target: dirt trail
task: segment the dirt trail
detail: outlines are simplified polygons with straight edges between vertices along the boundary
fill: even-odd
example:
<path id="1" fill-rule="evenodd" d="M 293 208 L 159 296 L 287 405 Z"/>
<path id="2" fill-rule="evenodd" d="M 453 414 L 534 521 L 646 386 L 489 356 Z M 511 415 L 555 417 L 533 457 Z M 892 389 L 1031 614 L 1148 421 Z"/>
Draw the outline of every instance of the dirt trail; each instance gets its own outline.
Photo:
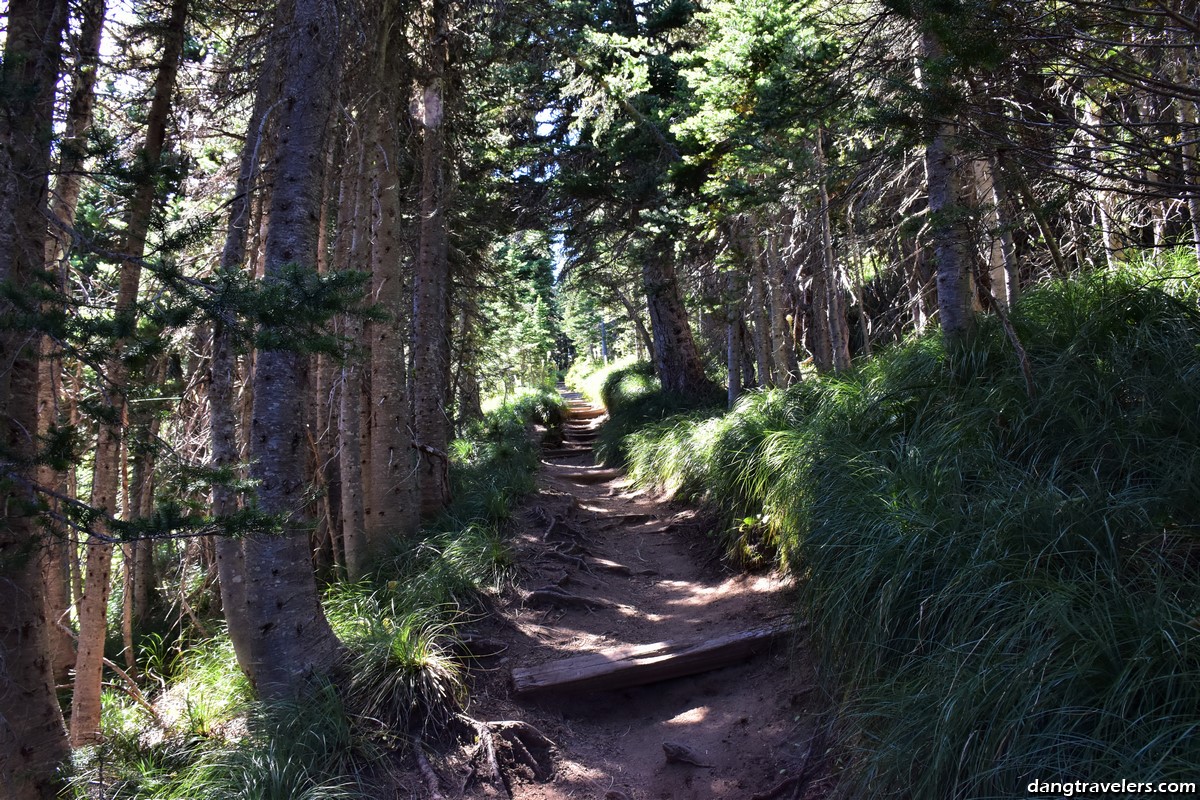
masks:
<path id="1" fill-rule="evenodd" d="M 739 665 L 626 690 L 529 697 L 514 696 L 511 670 L 623 644 L 643 644 L 671 640 L 702 640 L 789 618 L 789 584 L 776 576 L 737 574 L 722 568 L 695 512 L 631 490 L 615 471 L 592 466 L 592 443 L 605 416 L 574 393 L 564 393 L 572 409 L 563 446 L 546 449 L 537 493 L 518 514 L 517 550 L 521 574 L 518 591 L 479 634 L 504 643 L 504 651 L 481 661 L 473 714 L 484 719 L 522 719 L 536 726 L 559 746 L 559 762 L 552 782 L 514 785 L 517 800 L 618 800 L 744 798 L 763 796 L 803 769 L 813 736 L 819 699 L 801 651 L 782 643 Z M 705 767 L 667 758 L 663 743 L 686 747 Z M 806 790 L 794 783 L 773 797 L 790 798 Z M 564 594 L 592 601 L 582 604 L 558 598 Z"/>

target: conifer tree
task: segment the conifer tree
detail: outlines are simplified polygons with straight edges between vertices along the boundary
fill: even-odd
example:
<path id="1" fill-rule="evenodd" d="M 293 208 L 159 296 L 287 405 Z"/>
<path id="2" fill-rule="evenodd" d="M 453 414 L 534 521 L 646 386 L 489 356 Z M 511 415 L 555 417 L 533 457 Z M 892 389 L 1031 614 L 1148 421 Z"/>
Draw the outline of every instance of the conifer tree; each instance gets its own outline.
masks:
<path id="1" fill-rule="evenodd" d="M 67 3 L 60 0 L 13 0 L 8 7 L 6 38 L 0 72 L 0 286 L 4 289 L 0 299 L 0 408 L 5 409 L 0 422 L 0 505 L 3 517 L 0 521 L 0 624 L 0 792 L 13 800 L 49 800 L 57 795 L 57 772 L 67 756 L 67 740 L 54 689 L 42 569 L 43 531 L 36 516 L 40 502 L 33 485 L 39 453 L 37 414 L 39 338 L 28 321 L 36 310 L 21 295 L 43 276 L 46 235 L 46 211 L 55 88 L 61 63 L 61 41 L 67 18 Z"/>

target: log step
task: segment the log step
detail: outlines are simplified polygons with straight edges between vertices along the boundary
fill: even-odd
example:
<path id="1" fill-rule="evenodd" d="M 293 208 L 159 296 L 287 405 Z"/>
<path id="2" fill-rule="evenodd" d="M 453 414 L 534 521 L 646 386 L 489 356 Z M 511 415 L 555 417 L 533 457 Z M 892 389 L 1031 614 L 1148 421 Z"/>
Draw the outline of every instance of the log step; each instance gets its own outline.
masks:
<path id="1" fill-rule="evenodd" d="M 582 420 L 595 419 L 603 416 L 607 413 L 605 408 L 571 407 L 568 412 L 569 419 L 580 419 Z"/>
<path id="2" fill-rule="evenodd" d="M 588 471 L 566 473 L 561 475 L 564 479 L 581 484 L 591 484 L 600 483 L 624 477 L 624 470 L 620 468 L 611 468 Z"/>
<path id="3" fill-rule="evenodd" d="M 773 642 L 794 629 L 794 625 L 782 623 L 755 628 L 702 641 L 668 641 L 642 645 L 626 645 L 558 660 L 533 667 L 519 667 L 512 670 L 513 688 L 518 695 L 555 691 L 583 692 L 621 689 L 699 673 L 738 663 L 765 649 Z"/>
<path id="4" fill-rule="evenodd" d="M 580 447 L 578 448 L 559 448 L 545 449 L 542 454 L 543 458 L 563 458 L 589 454 L 593 453 L 592 447 Z"/>

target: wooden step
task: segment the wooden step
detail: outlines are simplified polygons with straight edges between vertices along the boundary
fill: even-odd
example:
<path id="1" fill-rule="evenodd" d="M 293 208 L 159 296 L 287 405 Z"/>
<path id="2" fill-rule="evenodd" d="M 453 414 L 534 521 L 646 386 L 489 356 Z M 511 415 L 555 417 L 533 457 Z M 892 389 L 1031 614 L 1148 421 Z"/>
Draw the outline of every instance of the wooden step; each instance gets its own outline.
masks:
<path id="1" fill-rule="evenodd" d="M 570 408 L 568 411 L 568 417 L 573 420 L 576 419 L 595 419 L 605 416 L 607 412 L 605 408 L 588 407 L 583 408 Z"/>
<path id="2" fill-rule="evenodd" d="M 555 468 L 552 474 L 560 478 L 583 484 L 599 483 L 623 477 L 626 473 L 620 468 L 603 468 L 554 464 L 549 464 L 544 461 L 542 463 Z"/>
<path id="3" fill-rule="evenodd" d="M 512 670 L 513 688 L 519 695 L 543 692 L 579 692 L 621 689 L 699 673 L 738 663 L 766 649 L 769 645 L 794 629 L 794 624 L 777 623 L 701 641 L 667 641 L 642 645 L 626 645 L 558 660 L 532 667 L 519 667 Z"/>

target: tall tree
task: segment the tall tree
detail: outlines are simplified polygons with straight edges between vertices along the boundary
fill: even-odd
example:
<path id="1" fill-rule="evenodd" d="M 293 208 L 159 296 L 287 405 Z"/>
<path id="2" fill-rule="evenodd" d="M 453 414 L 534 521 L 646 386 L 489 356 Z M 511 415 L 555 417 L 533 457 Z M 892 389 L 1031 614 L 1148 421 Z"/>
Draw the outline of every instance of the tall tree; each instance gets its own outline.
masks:
<path id="1" fill-rule="evenodd" d="M 376 79 L 380 99 L 376 107 L 376 141 L 371 151 L 377 162 L 371 264 L 373 300 L 385 317 L 369 322 L 370 365 L 372 394 L 369 412 L 371 437 L 371 468 L 366 519 L 367 539 L 377 548 L 390 538 L 412 536 L 417 524 L 417 508 L 412 477 L 415 451 L 412 447 L 406 349 L 409 315 L 405 270 L 411 258 L 403 244 L 410 229 L 406 227 L 401 196 L 411 177 L 412 161 L 399 144 L 409 136 L 400 89 L 409 84 L 408 50 L 399 21 L 406 6 L 394 0 L 381 4 Z"/>
<path id="2" fill-rule="evenodd" d="M 62 36 L 67 17 L 66 0 L 12 0 L 8 7 L 6 38 L 0 73 L 0 284 L 5 290 L 0 296 L 0 407 L 5 411 L 0 417 L 0 514 L 0 643 L 0 792 L 13 800 L 49 800 L 57 795 L 57 771 L 67 755 L 67 741 L 54 689 L 42 571 L 42 540 L 37 518 L 38 499 L 32 490 L 37 458 L 38 336 L 28 328 L 29 311 L 16 298 L 43 275 L 46 234 L 46 209 L 55 88 L 59 76 Z"/>
<path id="3" fill-rule="evenodd" d="M 116 517 L 121 511 L 130 519 L 131 507 L 119 508 L 123 448 L 125 443 L 130 365 L 125 349 L 136 326 L 143 257 L 157 205 L 161 201 L 158 176 L 167 138 L 168 127 L 185 40 L 190 0 L 173 0 L 164 28 L 161 58 L 157 67 L 143 145 L 137 153 L 136 186 L 129 205 L 121 251 L 118 291 L 114 313 L 119 334 L 106 364 L 104 377 L 108 414 L 99 426 L 93 469 L 91 505 L 101 511 L 99 535 L 91 536 L 86 547 L 86 582 L 79 608 L 79 634 L 71 717 L 71 742 L 76 747 L 100 741 L 101 689 L 113 552 L 112 530 L 103 523 L 104 516 Z"/>
<path id="4" fill-rule="evenodd" d="M 971 273 L 965 245 L 961 215 L 963 168 L 957 146 L 957 127 L 946 108 L 945 96 L 950 93 L 947 72 L 947 57 L 941 34 L 934 26 L 938 20 L 928 22 L 920 34 L 920 52 L 923 61 L 919 78 L 932 103 L 942 107 L 935 112 L 925 146 L 925 163 L 927 190 L 937 281 L 939 316 L 942 329 L 948 340 L 960 340 L 969 334 L 973 327 Z"/>
<path id="5" fill-rule="evenodd" d="M 270 345 L 259 350 L 255 362 L 250 454 L 258 511 L 278 518 L 278 530 L 249 533 L 242 540 L 244 604 L 225 608 L 233 623 L 250 634 L 237 658 L 245 665 L 260 695 L 267 698 L 296 696 L 313 674 L 328 671 L 342 650 L 323 612 L 311 566 L 305 510 L 303 401 L 306 355 L 289 348 L 269 322 L 261 335 Z M 273 44 L 282 80 L 278 102 L 278 134 L 274 149 L 269 215 L 264 250 L 264 284 L 286 290 L 287 284 L 316 278 L 317 240 L 328 124 L 337 74 L 340 21 L 336 4 L 328 0 L 295 0 L 288 19 Z"/>
<path id="6" fill-rule="evenodd" d="M 90 0 L 80 5 L 79 32 L 74 44 L 75 55 L 57 172 L 50 199 L 50 207 L 53 223 L 46 244 L 46 260 L 52 272 L 55 291 L 65 296 L 74 222 L 83 182 L 88 137 L 93 123 L 100 50 L 106 9 L 105 0 Z M 55 537 L 47 546 L 45 564 L 48 610 L 55 622 L 50 631 L 57 682 L 65 683 L 75 660 L 75 642 L 66 624 L 71 604 L 70 565 L 75 556 L 75 546 L 62 524 L 50 521 Z M 39 367 L 39 434 L 46 436 L 69 415 L 63 414 L 62 359 L 58 343 L 45 335 Z M 69 496 L 67 472 L 48 463 L 39 465 L 39 482 L 65 496 Z M 51 500 L 52 507 L 59 501 Z"/>
<path id="7" fill-rule="evenodd" d="M 421 15 L 423 30 L 422 53 L 416 73 L 418 122 L 421 133 L 419 206 L 420 220 L 414 278 L 413 322 L 414 326 L 413 399 L 414 426 L 419 456 L 418 487 L 422 514 L 433 515 L 448 505 L 450 494 L 448 449 L 452 431 L 450 409 L 451 347 L 451 286 L 447 220 L 450 186 L 447 144 L 447 114 L 450 86 L 450 52 L 453 35 L 448 0 L 423 0 Z"/>

